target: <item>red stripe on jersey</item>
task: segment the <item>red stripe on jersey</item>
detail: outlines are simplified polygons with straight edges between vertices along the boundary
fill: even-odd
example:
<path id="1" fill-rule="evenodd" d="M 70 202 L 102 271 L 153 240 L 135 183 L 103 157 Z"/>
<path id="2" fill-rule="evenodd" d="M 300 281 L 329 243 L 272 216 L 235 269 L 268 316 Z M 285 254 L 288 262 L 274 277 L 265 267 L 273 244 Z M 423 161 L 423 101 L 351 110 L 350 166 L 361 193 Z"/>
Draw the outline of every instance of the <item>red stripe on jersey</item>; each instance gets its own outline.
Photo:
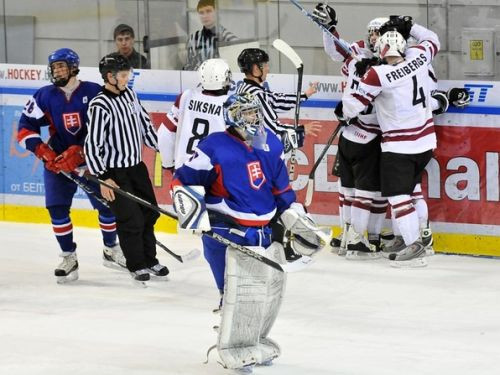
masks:
<path id="1" fill-rule="evenodd" d="M 383 136 L 382 141 L 383 142 L 396 142 L 409 141 L 413 141 L 424 137 L 430 134 L 436 133 L 435 132 L 434 125 L 431 126 L 420 133 L 412 135 L 407 135 L 393 136 L 387 137 Z"/>
<path id="2" fill-rule="evenodd" d="M 371 68 L 370 68 L 363 78 L 362 81 L 364 83 L 371 86 L 380 87 L 381 85 L 380 80 L 377 73 L 375 69 Z"/>
<path id="3" fill-rule="evenodd" d="M 161 125 L 163 125 L 170 131 L 176 133 L 177 127 L 171 120 L 167 117 L 165 122 L 162 122 Z"/>
<path id="4" fill-rule="evenodd" d="M 388 134 L 397 133 L 410 133 L 417 132 L 425 128 L 428 124 L 432 122 L 434 120 L 431 118 L 424 123 L 424 125 L 414 128 L 403 129 L 391 130 L 384 132 L 384 135 Z"/>
<path id="5" fill-rule="evenodd" d="M 393 205 L 390 206 L 394 209 L 396 209 L 405 205 L 408 205 L 412 203 L 412 201 L 410 200 L 406 200 L 408 201 L 401 202 L 397 204 Z"/>
<path id="6" fill-rule="evenodd" d="M 432 57 L 434 57 L 436 55 L 439 50 L 435 43 L 429 40 L 425 40 L 431 45 L 431 49 Z"/>
<path id="7" fill-rule="evenodd" d="M 267 225 L 268 224 L 270 220 L 249 220 L 236 218 L 232 217 L 237 223 L 243 226 L 255 227 Z"/>
<path id="8" fill-rule="evenodd" d="M 368 205 L 362 203 L 361 201 L 355 200 L 354 202 L 353 200 L 352 206 L 366 211 L 370 211 L 371 207 L 368 203 Z"/>
<path id="9" fill-rule="evenodd" d="M 116 228 L 116 223 L 110 224 L 98 223 L 100 224 L 100 228 L 104 230 L 115 230 Z"/>
<path id="10" fill-rule="evenodd" d="M 364 97 L 358 94 L 355 93 L 351 95 L 363 104 L 363 105 L 368 106 L 371 102 L 371 101 Z"/>
<path id="11" fill-rule="evenodd" d="M 291 185 L 288 185 L 287 187 L 281 190 L 277 190 L 277 189 L 273 187 L 272 190 L 272 194 L 274 195 L 278 195 L 283 193 L 292 189 Z"/>
<path id="12" fill-rule="evenodd" d="M 24 128 L 20 130 L 17 135 L 17 139 L 18 143 L 22 143 L 24 140 L 26 138 L 32 135 L 35 135 L 39 137 L 41 135 L 36 132 Z"/>
<path id="13" fill-rule="evenodd" d="M 228 198 L 229 194 L 225 187 L 224 188 L 222 170 L 220 165 L 216 164 L 214 167 L 217 177 L 212 186 L 211 185 L 210 193 L 215 196 L 219 197 Z"/>
<path id="14" fill-rule="evenodd" d="M 405 216 L 414 212 L 416 212 L 414 207 L 412 205 L 412 207 L 406 210 L 398 212 L 395 214 L 395 218 L 397 219 Z"/>
<path id="15" fill-rule="evenodd" d="M 365 42 L 364 40 L 360 40 L 355 43 L 360 47 L 358 48 L 365 48 Z"/>

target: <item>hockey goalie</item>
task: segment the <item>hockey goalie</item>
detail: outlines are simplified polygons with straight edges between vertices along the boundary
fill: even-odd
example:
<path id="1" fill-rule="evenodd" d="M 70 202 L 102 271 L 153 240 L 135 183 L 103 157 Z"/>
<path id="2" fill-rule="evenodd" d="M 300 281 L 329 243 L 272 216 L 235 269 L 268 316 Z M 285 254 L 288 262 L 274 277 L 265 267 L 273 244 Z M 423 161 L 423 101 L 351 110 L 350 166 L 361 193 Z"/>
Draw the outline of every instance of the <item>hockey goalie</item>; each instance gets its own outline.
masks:
<path id="1" fill-rule="evenodd" d="M 186 230 L 217 233 L 235 244 L 239 244 L 278 263 L 286 263 L 283 246 L 291 246 L 296 252 L 309 256 L 320 250 L 329 239 L 306 213 L 301 205 L 295 202 L 296 196 L 290 185 L 283 157 L 283 147 L 279 139 L 263 125 L 260 101 L 254 96 L 248 93 L 231 95 L 224 104 L 224 114 L 227 127 L 225 132 L 213 133 L 200 142 L 191 158 L 176 171 L 172 185 L 174 205 L 179 217 L 179 227 Z M 285 290 L 286 274 L 270 267 L 258 259 L 203 235 L 204 254 L 210 266 L 221 295 L 221 319 L 216 347 L 224 367 L 250 373 L 254 365 L 267 365 L 280 355 L 280 346 L 268 337 L 277 316 Z"/>

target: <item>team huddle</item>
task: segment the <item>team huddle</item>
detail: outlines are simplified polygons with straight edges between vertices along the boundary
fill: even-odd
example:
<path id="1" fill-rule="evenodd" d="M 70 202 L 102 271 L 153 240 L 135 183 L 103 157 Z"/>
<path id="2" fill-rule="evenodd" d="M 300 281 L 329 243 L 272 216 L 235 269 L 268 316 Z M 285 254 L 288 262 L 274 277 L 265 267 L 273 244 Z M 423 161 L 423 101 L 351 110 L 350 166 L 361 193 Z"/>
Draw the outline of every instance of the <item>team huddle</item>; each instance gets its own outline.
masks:
<path id="1" fill-rule="evenodd" d="M 420 186 L 422 174 L 437 145 L 433 116 L 445 112 L 449 106 L 464 107 L 470 102 L 466 89 L 454 88 L 446 92 L 439 91 L 431 63 L 441 47 L 437 35 L 405 16 L 378 17 L 369 22 L 366 39 L 349 44 L 340 38 L 337 28 L 337 14 L 332 7 L 320 2 L 309 17 L 322 27 L 325 52 L 335 61 L 343 62 L 341 72 L 348 84 L 334 112 L 341 125 L 337 158 L 333 173 L 339 177 L 339 208 L 342 234 L 331 240 L 306 212 L 292 188 L 286 162 L 288 153 L 303 146 L 305 137 L 315 137 L 322 127 L 314 121 L 295 126 L 282 123 L 277 114 L 289 111 L 316 92 L 316 82 L 300 94 L 271 92 L 264 84 L 269 70 L 269 56 L 262 48 L 243 49 L 237 63 L 246 77 L 231 96 L 232 74 L 227 62 L 221 59 L 206 59 L 198 69 L 201 89 L 187 89 L 179 95 L 167 115 L 167 121 L 156 130 L 135 92 L 127 86 L 131 73 L 130 62 L 117 52 L 104 56 L 98 65 L 105 86 L 78 80 L 79 57 L 72 49 L 62 48 L 48 56 L 51 85 L 39 89 L 26 105 L 19 123 L 18 142 L 43 162 L 46 204 L 63 259 L 54 271 L 59 284 L 77 280 L 79 268 L 70 215 L 72 200 L 78 186 L 82 187 L 97 211 L 103 238 L 103 265 L 128 272 L 134 282 L 144 285 L 152 278 L 163 279 L 169 274 L 168 268 L 157 261 L 154 227 L 160 211 L 142 154 L 144 145 L 161 154 L 162 167 L 172 173 L 172 182 L 166 194 L 171 193 L 180 228 L 201 235 L 204 252 L 221 298 L 216 312 L 221 314 L 216 347 L 224 368 L 250 373 L 255 365 L 270 365 L 280 354 L 280 346 L 268 337 L 281 305 L 288 271 L 306 266 L 314 254 L 329 244 L 339 254 L 350 260 L 368 260 L 385 256 L 394 267 L 425 267 L 427 256 L 433 253 L 427 206 Z M 391 216 L 392 234 L 382 234 L 388 208 Z M 41 129 L 49 125 L 50 137 L 46 143 L 41 138 Z"/>

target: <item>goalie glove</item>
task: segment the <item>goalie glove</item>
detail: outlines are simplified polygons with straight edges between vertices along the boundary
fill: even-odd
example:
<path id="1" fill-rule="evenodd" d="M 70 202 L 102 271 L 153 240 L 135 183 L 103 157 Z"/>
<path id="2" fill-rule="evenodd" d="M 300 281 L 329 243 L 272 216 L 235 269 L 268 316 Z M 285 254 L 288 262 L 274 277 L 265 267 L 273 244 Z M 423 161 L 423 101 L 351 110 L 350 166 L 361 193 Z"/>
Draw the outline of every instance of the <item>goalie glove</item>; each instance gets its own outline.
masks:
<path id="1" fill-rule="evenodd" d="M 433 115 L 438 115 L 443 113 L 447 111 L 449 104 L 449 102 L 446 93 L 443 91 L 440 91 L 436 90 L 431 93 L 432 98 L 436 100 L 432 104 L 432 111 Z"/>
<path id="2" fill-rule="evenodd" d="M 292 232 L 289 240 L 293 250 L 298 253 L 309 256 L 321 250 L 328 242 L 329 236 L 320 230 L 314 221 L 305 211 L 303 206 L 298 203 L 292 203 L 290 207 L 282 213 L 279 219 L 280 223 L 284 226 L 286 230 Z"/>
<path id="3" fill-rule="evenodd" d="M 469 105 L 470 103 L 470 95 L 468 91 L 464 88 L 451 88 L 446 94 L 449 101 L 452 106 L 459 108 L 463 108 Z"/>
<path id="4" fill-rule="evenodd" d="M 332 34 L 335 30 L 338 20 L 337 19 L 335 10 L 327 4 L 323 3 L 318 3 L 312 13 L 312 16 L 321 24 L 328 29 Z"/>
<path id="5" fill-rule="evenodd" d="M 204 200 L 205 190 L 203 186 L 182 186 L 176 185 L 173 190 L 173 202 L 175 210 L 178 215 L 178 228 L 181 230 L 189 230 L 198 233 L 211 230 L 211 227 L 208 214 Z"/>

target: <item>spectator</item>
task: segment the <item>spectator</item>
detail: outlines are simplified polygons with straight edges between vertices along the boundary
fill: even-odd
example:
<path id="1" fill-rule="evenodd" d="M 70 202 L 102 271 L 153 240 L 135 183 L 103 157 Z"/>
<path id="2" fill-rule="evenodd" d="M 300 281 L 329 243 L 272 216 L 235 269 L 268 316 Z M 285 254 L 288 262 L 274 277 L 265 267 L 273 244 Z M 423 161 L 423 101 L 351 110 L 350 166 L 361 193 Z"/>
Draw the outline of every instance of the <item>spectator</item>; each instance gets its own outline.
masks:
<path id="1" fill-rule="evenodd" d="M 201 30 L 196 31 L 190 35 L 186 46 L 187 54 L 187 59 L 183 70 L 197 70 L 203 61 L 213 58 L 219 58 L 218 45 L 219 41 L 226 42 L 234 41 L 238 38 L 221 25 L 217 25 L 215 6 L 215 0 L 199 0 L 197 7 L 197 11 L 203 26 Z"/>
<path id="2" fill-rule="evenodd" d="M 117 48 L 117 52 L 127 58 L 133 68 L 144 69 L 151 69 L 150 63 L 145 56 L 136 51 L 134 47 L 135 37 L 134 29 L 130 26 L 125 24 L 119 24 L 114 30 L 114 40 Z"/>

